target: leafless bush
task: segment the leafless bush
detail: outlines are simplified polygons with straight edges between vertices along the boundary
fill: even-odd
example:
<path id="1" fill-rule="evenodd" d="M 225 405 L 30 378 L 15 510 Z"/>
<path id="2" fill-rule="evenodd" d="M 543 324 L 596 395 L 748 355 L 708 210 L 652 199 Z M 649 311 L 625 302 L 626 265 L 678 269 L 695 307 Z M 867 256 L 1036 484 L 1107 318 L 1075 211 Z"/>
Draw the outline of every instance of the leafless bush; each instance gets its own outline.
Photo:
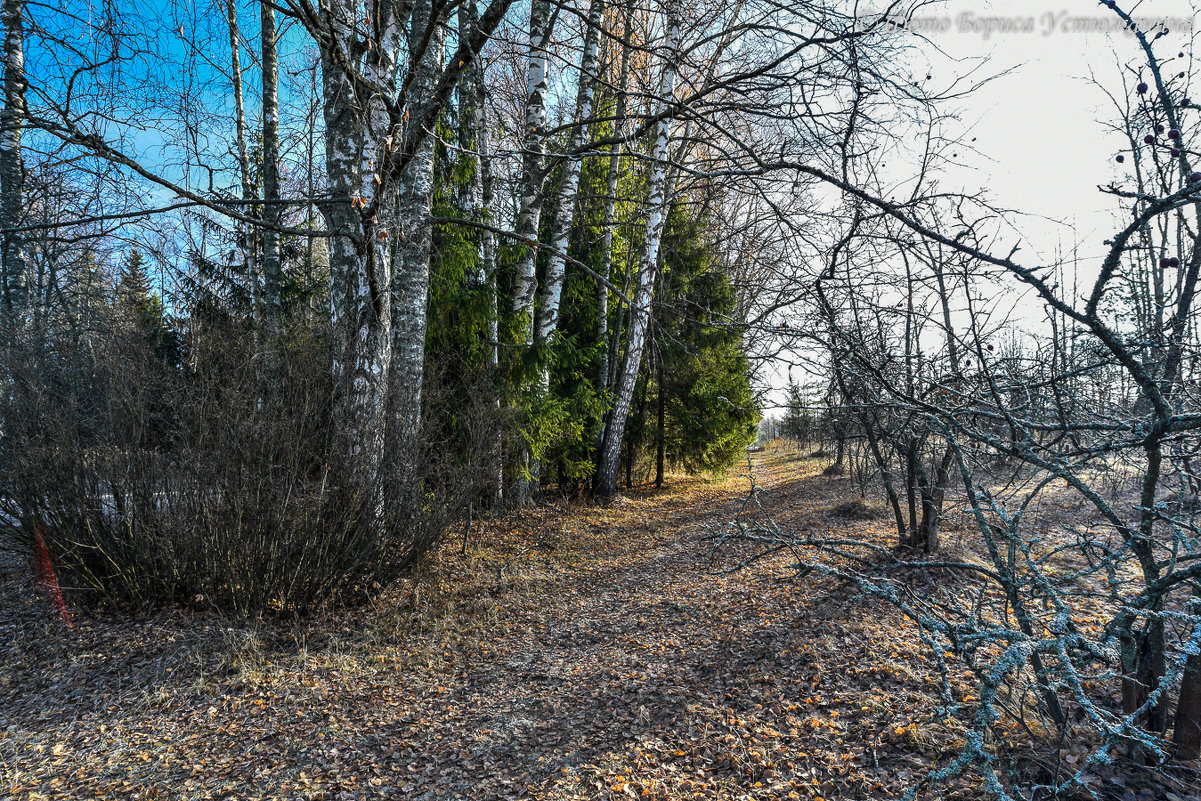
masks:
<path id="1" fill-rule="evenodd" d="M 76 595 L 130 607 L 167 602 L 202 603 L 241 613 L 269 610 L 303 612 L 333 600 L 353 600 L 392 578 L 436 544 L 439 534 L 460 516 L 468 495 L 482 491 L 471 482 L 479 471 L 459 469 L 456 453 L 486 454 L 477 439 L 492 435 L 474 430 L 459 448 L 426 439 L 420 500 L 404 505 L 387 498 L 377 524 L 370 524 L 375 498 L 361 498 L 332 481 L 328 349 L 323 330 L 301 327 L 267 333 L 236 322 L 212 321 L 191 326 L 182 365 L 170 365 L 136 332 L 115 324 L 95 339 L 87 356 L 55 363 L 51 346 L 24 347 L 5 411 L 3 504 L 5 535 L 28 538 L 33 524 L 40 526 L 65 584 Z M 471 427 L 486 426 L 483 409 L 455 400 Z M 438 391 L 435 387 L 427 432 L 437 433 Z"/>
<path id="2" fill-rule="evenodd" d="M 881 510 L 868 504 L 861 499 L 856 498 L 836 505 L 829 512 L 832 516 L 849 520 L 868 520 L 879 519 L 882 515 Z"/>

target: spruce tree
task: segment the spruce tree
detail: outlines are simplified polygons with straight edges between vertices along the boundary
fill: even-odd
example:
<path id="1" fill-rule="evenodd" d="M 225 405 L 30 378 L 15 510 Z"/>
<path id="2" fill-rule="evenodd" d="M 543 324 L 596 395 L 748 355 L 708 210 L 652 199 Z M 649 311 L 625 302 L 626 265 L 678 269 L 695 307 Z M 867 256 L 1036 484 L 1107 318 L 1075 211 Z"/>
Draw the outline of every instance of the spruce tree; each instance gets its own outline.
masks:
<path id="1" fill-rule="evenodd" d="M 160 295 L 154 291 L 146 271 L 145 255 L 135 246 L 128 254 L 117 285 L 117 302 L 133 330 L 151 349 L 156 358 L 170 366 L 178 366 L 180 359 L 179 338 L 166 316 L 163 301 Z"/>
<path id="2" fill-rule="evenodd" d="M 658 403 L 663 409 L 656 439 L 662 442 L 667 460 L 691 472 L 723 470 L 736 463 L 755 438 L 760 415 L 751 388 L 749 362 L 743 349 L 741 328 L 736 318 L 736 291 L 729 277 L 719 270 L 714 243 L 705 237 L 709 225 L 702 214 L 695 214 L 682 202 L 672 208 L 664 238 L 663 284 L 655 313 L 657 324 L 656 332 L 662 368 L 656 371 Z"/>

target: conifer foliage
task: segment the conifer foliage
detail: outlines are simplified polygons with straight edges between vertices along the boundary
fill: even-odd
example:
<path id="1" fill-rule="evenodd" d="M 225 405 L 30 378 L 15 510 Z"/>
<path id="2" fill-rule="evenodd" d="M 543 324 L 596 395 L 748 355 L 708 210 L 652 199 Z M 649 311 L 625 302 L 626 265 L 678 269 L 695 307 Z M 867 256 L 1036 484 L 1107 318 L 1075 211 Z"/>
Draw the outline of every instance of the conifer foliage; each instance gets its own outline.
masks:
<path id="1" fill-rule="evenodd" d="M 112 136 L 84 132 L 116 75 L 99 65 L 67 105 L 52 88 L 67 79 L 45 49 L 62 23 L 53 10 L 15 0 L 5 8 L 9 85 L 4 108 L 14 137 L 0 156 L 37 162 L 5 174 L 4 344 L 8 373 L 0 450 L 4 465 L 0 525 L 18 541 L 39 524 L 49 554 L 78 597 L 127 604 L 197 601 L 243 611 L 306 611 L 336 599 L 354 599 L 405 570 L 462 521 L 561 495 L 608 495 L 672 471 L 723 472 L 751 440 L 758 413 L 745 341 L 747 302 L 703 208 L 728 202 L 731 186 L 688 176 L 690 139 L 678 114 L 730 39 L 728 10 L 719 4 L 692 15 L 676 0 L 641 8 L 615 0 L 590 0 L 571 15 L 548 3 L 385 3 L 366 14 L 351 2 L 311 15 L 305 3 L 225 3 L 210 21 L 228 52 L 205 57 L 228 68 L 228 85 L 175 86 L 181 165 L 128 152 L 118 132 L 146 115 L 113 122 Z M 36 109 L 27 105 L 18 51 L 27 30 L 39 31 L 28 77 L 38 88 Z M 46 154 L 54 142 L 114 171 L 82 171 Z M 92 33 L 119 48 L 138 35 L 114 16 Z M 185 54 L 198 55 L 208 40 L 189 22 L 176 31 Z M 221 106 L 230 119 L 204 135 L 190 113 Z M 152 208 L 160 196 L 138 192 L 143 179 L 182 198 L 173 210 Z M 516 28 L 524 51 L 516 56 L 501 45 Z M 85 243 L 76 255 L 62 241 Z"/>

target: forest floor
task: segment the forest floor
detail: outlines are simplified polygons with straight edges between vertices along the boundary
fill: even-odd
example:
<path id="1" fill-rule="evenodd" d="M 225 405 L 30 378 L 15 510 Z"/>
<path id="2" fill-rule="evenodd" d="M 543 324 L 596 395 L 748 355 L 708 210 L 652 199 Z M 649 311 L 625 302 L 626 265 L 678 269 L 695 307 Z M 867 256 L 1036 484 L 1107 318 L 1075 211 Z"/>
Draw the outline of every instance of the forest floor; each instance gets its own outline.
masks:
<path id="1" fill-rule="evenodd" d="M 21 566 L 0 567 L 0 794 L 15 798 L 324 799 L 879 799 L 899 797 L 953 754 L 962 734 L 949 722 L 933 723 L 936 676 L 914 629 L 889 607 L 846 595 L 827 581 L 795 581 L 785 558 L 763 560 L 731 573 L 738 552 L 711 561 L 707 538 L 732 521 L 749 488 L 745 468 L 720 481 L 678 477 L 661 490 L 636 490 L 614 505 L 550 505 L 476 526 L 466 557 L 448 542 L 417 578 L 384 590 L 369 607 L 295 623 L 233 622 L 216 614 L 166 610 L 139 620 L 81 612 L 68 632 Z M 850 479 L 821 475 L 821 464 L 786 449 L 772 448 L 752 459 L 765 506 L 798 526 L 889 538 L 887 520 L 839 516 L 856 494 Z M 967 782 L 921 794 L 928 797 L 983 797 L 982 789 Z"/>

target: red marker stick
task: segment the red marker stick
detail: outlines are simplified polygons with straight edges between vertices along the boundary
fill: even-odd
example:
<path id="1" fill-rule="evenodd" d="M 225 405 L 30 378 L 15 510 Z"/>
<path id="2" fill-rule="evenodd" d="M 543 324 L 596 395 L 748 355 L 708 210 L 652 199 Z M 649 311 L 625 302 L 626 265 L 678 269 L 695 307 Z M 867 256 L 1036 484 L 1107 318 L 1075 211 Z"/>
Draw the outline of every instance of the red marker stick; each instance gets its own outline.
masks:
<path id="1" fill-rule="evenodd" d="M 69 629 L 73 629 L 73 624 L 54 571 L 40 526 L 35 524 L 35 535 L 34 550 L 36 577 L 37 582 L 40 588 L 45 591 Z"/>

